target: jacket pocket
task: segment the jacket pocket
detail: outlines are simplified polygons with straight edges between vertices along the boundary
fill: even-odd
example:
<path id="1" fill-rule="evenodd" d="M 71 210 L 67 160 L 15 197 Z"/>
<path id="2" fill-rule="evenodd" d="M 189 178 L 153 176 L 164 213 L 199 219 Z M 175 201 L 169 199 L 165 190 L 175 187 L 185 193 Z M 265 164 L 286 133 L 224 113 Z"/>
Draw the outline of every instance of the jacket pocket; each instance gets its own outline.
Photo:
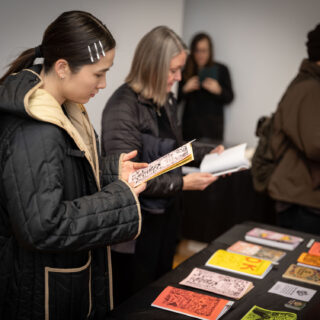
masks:
<path id="1" fill-rule="evenodd" d="M 51 320 L 66 319 L 71 320 L 75 319 L 79 320 L 86 319 L 90 316 L 92 306 L 91 291 L 91 252 L 89 252 L 89 257 L 87 262 L 84 266 L 76 268 L 57 268 L 45 267 L 45 320 Z"/>

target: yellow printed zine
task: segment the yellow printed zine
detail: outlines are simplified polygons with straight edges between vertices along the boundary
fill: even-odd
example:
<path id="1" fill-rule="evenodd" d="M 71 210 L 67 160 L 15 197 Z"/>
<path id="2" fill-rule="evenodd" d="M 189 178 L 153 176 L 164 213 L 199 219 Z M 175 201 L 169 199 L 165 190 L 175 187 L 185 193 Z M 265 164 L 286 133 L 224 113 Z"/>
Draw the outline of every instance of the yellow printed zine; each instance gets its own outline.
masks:
<path id="1" fill-rule="evenodd" d="M 260 279 L 264 278 L 267 273 L 272 269 L 272 262 L 265 260 L 230 252 L 220 249 L 215 252 L 206 263 L 206 266 L 211 267 L 218 269 L 240 274 Z"/>
<path id="2" fill-rule="evenodd" d="M 191 144 L 194 140 L 192 140 L 169 153 L 152 162 L 145 168 L 140 169 L 132 173 L 129 178 L 129 183 L 133 183 L 135 187 L 142 183 L 152 179 L 165 173 L 181 166 L 193 160 L 194 160 L 193 151 Z"/>

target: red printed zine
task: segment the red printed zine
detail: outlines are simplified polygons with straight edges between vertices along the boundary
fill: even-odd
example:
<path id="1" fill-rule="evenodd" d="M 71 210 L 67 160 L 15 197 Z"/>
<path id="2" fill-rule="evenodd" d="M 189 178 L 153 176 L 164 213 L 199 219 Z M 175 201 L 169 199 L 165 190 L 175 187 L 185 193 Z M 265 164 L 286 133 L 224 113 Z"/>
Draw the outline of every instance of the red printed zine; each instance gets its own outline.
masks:
<path id="1" fill-rule="evenodd" d="M 194 292 L 188 290 L 167 286 L 161 293 L 152 304 L 152 306 L 174 312 L 182 314 L 200 319 L 209 320 L 214 320 L 218 319 L 226 312 L 227 312 L 233 303 L 232 301 L 227 300 Z"/>
<path id="2" fill-rule="evenodd" d="M 314 242 L 314 243 L 308 252 L 309 254 L 317 256 L 320 256 L 320 242 Z"/>

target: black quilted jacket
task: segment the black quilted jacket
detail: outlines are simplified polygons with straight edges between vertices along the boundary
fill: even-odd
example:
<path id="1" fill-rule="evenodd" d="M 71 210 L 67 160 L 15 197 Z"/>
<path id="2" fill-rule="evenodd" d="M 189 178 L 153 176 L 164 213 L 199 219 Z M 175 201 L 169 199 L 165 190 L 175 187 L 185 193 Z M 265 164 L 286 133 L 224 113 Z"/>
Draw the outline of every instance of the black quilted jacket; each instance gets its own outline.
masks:
<path id="1" fill-rule="evenodd" d="M 40 67 L 35 67 L 33 71 L 26 70 L 7 78 L 4 84 L 0 86 L 0 166 L 1 170 L 0 199 L 0 319 L 42 319 L 50 320 L 61 319 L 106 319 L 108 310 L 112 307 L 112 284 L 109 277 L 110 264 L 109 255 L 109 245 L 136 238 L 140 231 L 140 209 L 136 197 L 126 183 L 117 179 L 119 155 L 104 159 L 103 172 L 107 182 L 113 182 L 100 188 L 96 176 L 83 151 L 77 145 L 67 129 L 50 123 L 36 120 L 30 117 L 27 111 L 29 94 L 42 83 L 37 73 Z M 9 134 L 11 128 L 16 125 L 15 130 Z"/>
<path id="2" fill-rule="evenodd" d="M 137 161 L 145 161 L 149 162 L 154 160 L 177 147 L 186 143 L 182 139 L 181 129 L 177 126 L 176 111 L 176 100 L 171 96 L 161 112 L 166 112 L 169 120 L 172 132 L 176 138 L 173 145 L 169 140 L 160 138 L 157 117 L 157 106 L 150 100 L 146 99 L 135 93 L 126 83 L 116 90 L 109 100 L 104 110 L 102 120 L 102 154 L 121 152 L 128 152 L 134 150 L 138 151 Z M 174 170 L 148 181 L 147 187 L 140 197 L 143 209 L 148 209 L 143 206 L 147 199 L 153 199 L 158 202 L 160 198 L 172 197 L 181 191 L 183 184 L 182 175 L 180 170 Z M 203 156 L 211 150 L 213 146 L 203 145 L 196 142 L 192 144 L 194 152 L 195 161 L 194 165 L 199 164 Z"/>

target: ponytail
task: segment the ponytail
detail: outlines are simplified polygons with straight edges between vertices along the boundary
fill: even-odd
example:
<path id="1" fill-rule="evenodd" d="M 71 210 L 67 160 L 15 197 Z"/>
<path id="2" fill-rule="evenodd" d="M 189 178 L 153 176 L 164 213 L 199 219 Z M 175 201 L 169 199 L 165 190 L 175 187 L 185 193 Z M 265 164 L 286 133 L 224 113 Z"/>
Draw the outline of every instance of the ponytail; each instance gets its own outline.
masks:
<path id="1" fill-rule="evenodd" d="M 3 82 L 10 74 L 19 72 L 20 71 L 33 65 L 33 63 L 35 59 L 38 55 L 37 53 L 38 47 L 34 48 L 32 48 L 25 51 L 21 53 L 19 57 L 9 64 L 9 68 L 5 74 L 0 78 L 0 84 L 4 83 Z"/>
<path id="2" fill-rule="evenodd" d="M 100 59 L 93 61 L 89 50 L 91 45 L 99 43 L 103 53 L 114 48 L 116 43 L 112 35 L 105 25 L 97 18 L 88 12 L 80 11 L 69 11 L 63 13 L 48 26 L 44 33 L 40 46 L 24 51 L 20 56 L 9 65 L 8 71 L 4 74 L 0 80 L 1 85 L 10 74 L 18 72 L 33 65 L 35 58 L 39 57 L 43 57 L 43 69 L 46 74 L 58 59 L 66 59 L 72 72 L 75 73 L 84 65 L 95 63 Z"/>

